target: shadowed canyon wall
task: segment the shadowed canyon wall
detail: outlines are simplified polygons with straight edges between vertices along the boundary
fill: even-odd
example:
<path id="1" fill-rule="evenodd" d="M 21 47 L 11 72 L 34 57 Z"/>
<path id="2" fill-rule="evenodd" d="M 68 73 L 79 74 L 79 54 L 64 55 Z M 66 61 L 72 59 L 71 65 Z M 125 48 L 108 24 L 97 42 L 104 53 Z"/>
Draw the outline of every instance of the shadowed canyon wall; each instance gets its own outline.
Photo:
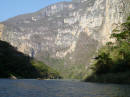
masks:
<path id="1" fill-rule="evenodd" d="M 0 31 L 0 35 L 2 39 L 10 43 L 24 53 L 36 58 L 55 68 L 66 78 L 83 78 L 83 76 L 85 76 L 87 68 L 89 64 L 92 57 L 99 47 L 105 44 L 109 39 L 110 34 L 111 34 L 113 29 L 119 25 L 125 20 L 128 15 L 130 11 L 130 0 L 72 0 L 72 2 L 62 2 L 51 5 L 38 11 L 37 12 L 23 15 L 17 16 L 1 23 L 4 25 L 4 29 Z M 1 25 L 0 28 L 1 30 Z"/>

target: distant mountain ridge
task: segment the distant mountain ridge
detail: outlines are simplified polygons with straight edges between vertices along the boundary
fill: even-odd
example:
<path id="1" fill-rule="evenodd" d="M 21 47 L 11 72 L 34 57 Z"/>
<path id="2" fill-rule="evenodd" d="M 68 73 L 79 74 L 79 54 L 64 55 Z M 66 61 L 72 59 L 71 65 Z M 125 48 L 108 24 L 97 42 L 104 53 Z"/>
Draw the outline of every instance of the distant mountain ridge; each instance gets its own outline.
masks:
<path id="1" fill-rule="evenodd" d="M 100 46 L 104 45 L 109 39 L 110 34 L 111 34 L 113 29 L 122 23 L 128 15 L 130 11 L 130 1 L 128 0 L 72 0 L 72 2 L 62 2 L 51 5 L 38 11 L 37 12 L 23 15 L 17 16 L 8 20 L 3 22 L 4 27 L 2 27 L 0 31 L 1 39 L 5 41 L 10 42 L 13 46 L 17 47 L 19 51 L 23 51 L 22 52 L 38 59 L 55 68 L 66 78 L 77 78 L 81 79 L 86 73 L 89 64 L 93 55 L 97 50 Z"/>

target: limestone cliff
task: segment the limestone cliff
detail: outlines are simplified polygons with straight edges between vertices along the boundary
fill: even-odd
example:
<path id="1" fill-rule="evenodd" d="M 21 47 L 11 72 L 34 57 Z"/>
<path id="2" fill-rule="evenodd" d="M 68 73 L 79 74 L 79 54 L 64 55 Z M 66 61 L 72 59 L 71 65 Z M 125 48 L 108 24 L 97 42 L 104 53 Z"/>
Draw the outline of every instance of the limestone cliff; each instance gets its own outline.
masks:
<path id="1" fill-rule="evenodd" d="M 0 24 L 0 40 L 2 35 L 2 34 L 4 26 L 3 24 Z"/>
<path id="2" fill-rule="evenodd" d="M 22 15 L 12 18 L 2 23 L 5 25 L 2 34 L 2 40 L 8 41 L 9 42 L 14 46 L 16 46 L 19 50 L 48 64 L 60 71 L 63 76 L 66 77 L 77 78 L 81 78 L 85 75 L 86 71 L 87 68 L 93 55 L 99 47 L 109 40 L 109 37 L 112 32 L 112 30 L 123 22 L 127 16 L 130 11 L 130 0 L 72 0 L 72 2 L 62 2 L 55 4 L 49 6 L 38 11 L 34 13 Z"/>

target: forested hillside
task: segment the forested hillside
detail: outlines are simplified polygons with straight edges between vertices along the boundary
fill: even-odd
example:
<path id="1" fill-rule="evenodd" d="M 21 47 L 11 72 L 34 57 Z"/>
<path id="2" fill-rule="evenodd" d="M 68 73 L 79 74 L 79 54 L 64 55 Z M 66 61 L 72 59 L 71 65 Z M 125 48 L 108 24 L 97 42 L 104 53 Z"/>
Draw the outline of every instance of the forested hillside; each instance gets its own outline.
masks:
<path id="1" fill-rule="evenodd" d="M 130 17 L 128 17 L 127 21 L 124 23 L 119 27 L 112 32 L 114 32 L 111 36 L 111 38 L 115 39 L 115 42 L 109 42 L 102 48 L 98 51 L 97 57 L 95 57 L 95 60 L 91 67 L 93 73 L 86 78 L 85 81 L 93 81 L 104 82 L 121 83 L 130 83 Z"/>
<path id="2" fill-rule="evenodd" d="M 29 57 L 29 56 L 22 53 L 18 51 L 17 50 L 17 49 L 12 46 L 8 43 L 3 41 L 0 41 L 0 78 L 8 78 L 14 76 L 18 78 L 41 78 L 45 79 L 49 78 L 53 79 L 54 78 L 61 78 L 59 74 L 59 73 L 52 69 L 42 62 L 37 61 L 34 59 Z"/>

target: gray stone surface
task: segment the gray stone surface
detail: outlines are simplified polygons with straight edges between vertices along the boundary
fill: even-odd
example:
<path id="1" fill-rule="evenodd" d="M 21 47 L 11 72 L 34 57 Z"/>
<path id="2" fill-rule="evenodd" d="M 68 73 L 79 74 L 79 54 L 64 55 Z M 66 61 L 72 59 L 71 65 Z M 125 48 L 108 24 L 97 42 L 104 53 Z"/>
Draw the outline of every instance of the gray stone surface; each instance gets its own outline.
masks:
<path id="1" fill-rule="evenodd" d="M 62 2 L 51 5 L 38 11 L 37 12 L 23 15 L 17 16 L 6 21 L 1 24 L 4 24 L 4 28 L 1 36 L 2 40 L 8 41 L 9 42 L 14 46 L 15 46 L 21 51 L 46 63 L 55 68 L 59 71 L 66 77 L 77 78 L 82 78 L 82 76 L 85 76 L 87 68 L 89 64 L 92 57 L 98 48 L 106 43 L 109 39 L 110 34 L 111 34 L 113 29 L 119 25 L 125 20 L 128 15 L 130 11 L 130 0 L 72 0 L 72 2 Z"/>

